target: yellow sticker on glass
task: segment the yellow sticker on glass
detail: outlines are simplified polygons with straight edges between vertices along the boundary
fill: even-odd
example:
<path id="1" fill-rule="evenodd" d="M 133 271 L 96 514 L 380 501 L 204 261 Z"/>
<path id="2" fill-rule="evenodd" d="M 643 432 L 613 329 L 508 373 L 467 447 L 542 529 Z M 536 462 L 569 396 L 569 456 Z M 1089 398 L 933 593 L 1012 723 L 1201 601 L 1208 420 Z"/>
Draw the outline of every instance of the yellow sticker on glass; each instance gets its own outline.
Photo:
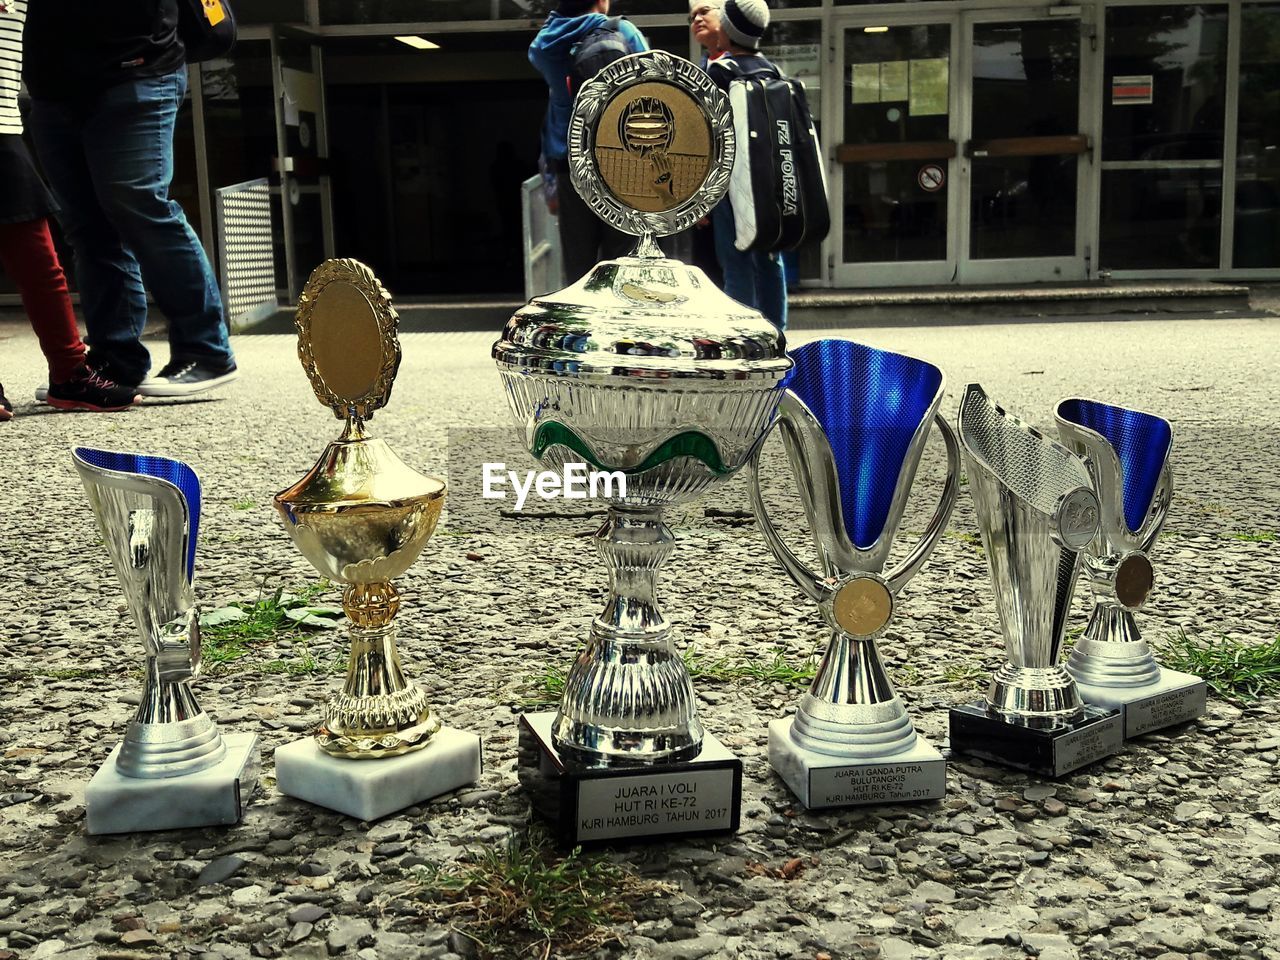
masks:
<path id="1" fill-rule="evenodd" d="M 227 17 L 221 0 L 202 0 L 205 17 L 211 26 L 215 26 L 220 23 Z"/>

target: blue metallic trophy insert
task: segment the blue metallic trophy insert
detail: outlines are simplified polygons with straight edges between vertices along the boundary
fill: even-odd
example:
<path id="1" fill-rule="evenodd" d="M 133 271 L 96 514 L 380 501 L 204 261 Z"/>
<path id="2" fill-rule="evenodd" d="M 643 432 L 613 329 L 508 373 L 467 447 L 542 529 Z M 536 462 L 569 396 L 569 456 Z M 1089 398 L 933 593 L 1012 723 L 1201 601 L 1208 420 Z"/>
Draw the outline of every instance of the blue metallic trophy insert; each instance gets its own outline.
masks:
<path id="1" fill-rule="evenodd" d="M 1098 535 L 1100 506 L 1084 461 L 998 406 L 978 384 L 968 384 L 961 401 L 958 430 L 1006 649 L 1006 661 L 993 676 L 984 702 L 950 709 L 950 745 L 953 752 L 966 753 L 1055 778 L 1122 750 L 1124 730 L 1117 710 L 1085 704 L 1074 679 L 1057 660 L 1080 566 L 1080 554 Z"/>
<path id="2" fill-rule="evenodd" d="M 1203 714 L 1206 704 L 1206 684 L 1200 677 L 1160 667 L 1139 631 L 1133 614 L 1144 606 L 1155 579 L 1149 555 L 1167 516 L 1172 499 L 1171 425 L 1161 417 L 1088 399 L 1072 398 L 1060 401 L 1055 415 L 1060 436 L 1066 447 L 1086 459 L 1100 501 L 1101 519 L 1099 531 L 1084 553 L 1084 569 L 1093 590 L 1095 604 L 1087 627 L 1065 664 L 1086 702 L 1121 710 L 1126 739 L 1191 720 Z"/>
<path id="3" fill-rule="evenodd" d="M 776 419 L 822 569 L 812 571 L 781 538 L 763 502 L 757 450 L 750 488 L 761 531 L 780 565 L 816 604 L 831 633 L 828 645 L 811 687 L 798 704 L 795 716 L 772 721 L 769 730 L 770 764 L 807 807 L 818 808 L 941 798 L 945 792 L 945 763 L 939 751 L 918 735 L 880 660 L 876 642 L 890 624 L 900 592 L 923 565 L 945 529 L 958 494 L 960 455 L 954 433 L 937 411 L 943 394 L 944 374 L 930 363 L 845 340 L 831 339 L 809 343 L 790 354 L 794 364 Z M 949 467 L 937 508 L 922 537 L 904 559 L 888 572 L 884 570 L 931 429 L 935 423 L 946 446 Z"/>
<path id="4" fill-rule="evenodd" d="M 200 480 L 188 464 L 167 458 L 78 447 L 73 456 L 146 654 L 144 687 L 139 708 L 123 738 L 85 789 L 88 830 L 92 835 L 237 823 L 256 783 L 259 769 L 258 737 L 254 734 L 223 735 L 197 702 L 189 684 L 200 672 L 201 652 L 198 611 L 193 601 L 193 582 L 201 500 Z"/>

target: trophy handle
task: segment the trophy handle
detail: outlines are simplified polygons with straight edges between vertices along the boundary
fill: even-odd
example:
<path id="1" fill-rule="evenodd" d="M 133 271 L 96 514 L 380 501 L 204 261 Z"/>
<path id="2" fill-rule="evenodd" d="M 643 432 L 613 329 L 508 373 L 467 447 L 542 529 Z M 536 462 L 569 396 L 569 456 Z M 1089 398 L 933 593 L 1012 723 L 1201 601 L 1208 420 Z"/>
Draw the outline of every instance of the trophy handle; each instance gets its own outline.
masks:
<path id="1" fill-rule="evenodd" d="M 960 450 L 954 431 L 941 414 L 935 414 L 934 420 L 940 431 L 945 444 L 948 463 L 948 472 L 937 508 L 927 528 L 908 556 L 884 577 L 890 590 L 895 596 L 916 573 L 930 555 L 944 531 L 958 498 L 960 470 Z"/>
<path id="2" fill-rule="evenodd" d="M 779 535 L 769 516 L 763 500 L 759 476 L 759 459 L 766 439 L 780 421 L 775 420 L 768 428 L 755 448 L 749 461 L 750 471 L 749 489 L 754 510 L 762 533 L 772 552 L 794 582 L 815 602 L 822 603 L 834 592 L 824 580 L 801 561 Z"/>
<path id="3" fill-rule="evenodd" d="M 1141 540 L 1141 550 L 1145 555 L 1150 552 L 1167 518 L 1173 495 L 1173 482 L 1171 466 L 1166 462 L 1154 498 L 1151 512 L 1140 534 Z"/>

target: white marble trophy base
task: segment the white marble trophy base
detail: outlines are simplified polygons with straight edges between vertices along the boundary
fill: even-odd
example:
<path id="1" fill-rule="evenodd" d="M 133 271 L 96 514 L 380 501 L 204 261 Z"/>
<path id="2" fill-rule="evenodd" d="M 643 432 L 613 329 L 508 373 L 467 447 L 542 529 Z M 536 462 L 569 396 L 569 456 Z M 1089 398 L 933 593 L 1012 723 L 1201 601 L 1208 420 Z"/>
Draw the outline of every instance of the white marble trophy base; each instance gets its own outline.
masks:
<path id="1" fill-rule="evenodd" d="M 1085 702 L 1121 712 L 1124 739 L 1129 739 L 1192 720 L 1204 714 L 1206 708 L 1207 686 L 1203 678 L 1162 667 L 1157 682 L 1135 687 L 1107 686 L 1093 685 L 1077 681 L 1077 686 Z"/>
<path id="2" fill-rule="evenodd" d="M 772 767 L 807 808 L 816 809 L 872 804 L 922 801 L 943 798 L 946 787 L 946 764 L 939 751 L 918 735 L 914 746 L 908 751 L 881 758 L 858 758 L 836 757 L 804 749 L 793 740 L 791 733 L 794 717 L 773 720 L 769 725 L 769 758 Z"/>
<path id="3" fill-rule="evenodd" d="M 474 734 L 443 726 L 425 748 L 403 755 L 385 758 L 352 760 L 333 757 L 323 752 L 311 736 L 275 750 L 276 784 L 281 793 L 363 820 L 370 821 L 476 781 L 482 770 L 480 738 Z"/>
<path id="4" fill-rule="evenodd" d="M 134 778 L 118 772 L 117 761 L 121 748 L 119 743 L 86 787 L 85 798 L 88 833 L 93 834 L 112 834 L 236 824 L 239 820 L 259 778 L 260 760 L 257 734 L 222 734 L 227 753 L 223 760 L 215 766 L 198 772 L 172 778 Z"/>

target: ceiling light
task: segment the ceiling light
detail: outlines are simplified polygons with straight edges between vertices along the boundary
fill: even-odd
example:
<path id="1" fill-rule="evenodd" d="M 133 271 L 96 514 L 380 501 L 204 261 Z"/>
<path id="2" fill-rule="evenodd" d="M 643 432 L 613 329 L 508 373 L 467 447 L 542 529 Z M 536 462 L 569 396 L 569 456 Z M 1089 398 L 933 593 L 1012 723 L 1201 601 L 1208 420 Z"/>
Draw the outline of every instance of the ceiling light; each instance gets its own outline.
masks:
<path id="1" fill-rule="evenodd" d="M 881 33 L 888 32 L 889 28 L 888 26 L 869 26 L 864 28 L 864 33 Z"/>
<path id="2" fill-rule="evenodd" d="M 395 39 L 416 49 L 423 50 L 428 50 L 441 49 L 438 44 L 419 36 L 412 35 L 406 36 L 396 36 Z"/>

